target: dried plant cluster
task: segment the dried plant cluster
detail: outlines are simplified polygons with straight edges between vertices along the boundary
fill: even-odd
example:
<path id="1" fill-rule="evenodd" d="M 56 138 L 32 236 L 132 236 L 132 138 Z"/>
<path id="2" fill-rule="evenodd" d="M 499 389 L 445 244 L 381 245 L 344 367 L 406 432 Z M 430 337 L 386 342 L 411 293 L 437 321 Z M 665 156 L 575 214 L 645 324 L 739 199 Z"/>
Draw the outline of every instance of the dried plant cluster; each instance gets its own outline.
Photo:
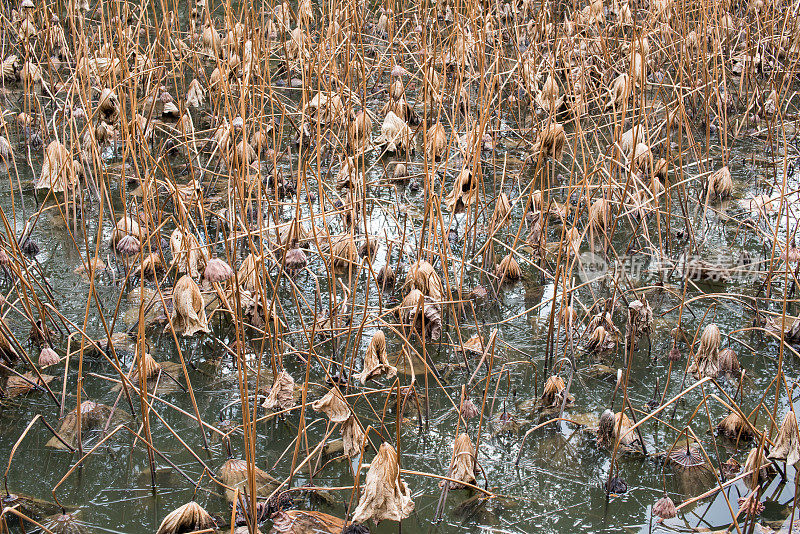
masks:
<path id="1" fill-rule="evenodd" d="M 450 494 L 469 489 L 483 499 L 495 496 L 502 481 L 488 480 L 482 461 L 507 462 L 507 449 L 484 453 L 488 443 L 525 431 L 516 460 L 532 461 L 524 440 L 544 441 L 542 427 L 579 429 L 584 445 L 601 449 L 605 493 L 626 492 L 619 456 L 660 458 L 677 486 L 703 485 L 702 494 L 736 476 L 752 491 L 732 516 L 730 531 L 760 514 L 764 485 L 800 460 L 800 440 L 786 368 L 800 338 L 797 231 L 796 79 L 800 48 L 796 6 L 780 0 L 626 0 L 375 3 L 366 0 L 154 3 L 25 0 L 5 6 L 0 64 L 0 173 L 9 181 L 0 194 L 0 390 L 9 410 L 25 414 L 26 398 L 41 397 L 15 443 L 41 431 L 49 448 L 76 453 L 79 464 L 115 443 L 142 452 L 155 490 L 157 466 L 169 465 L 195 493 L 152 529 L 169 534 L 220 528 L 253 534 L 268 523 L 278 532 L 362 532 L 382 520 L 401 522 L 415 513 L 413 486 L 441 491 L 435 514 L 418 510 L 424 520 L 440 520 Z M 291 493 L 335 472 L 353 481 L 344 518 L 288 508 Z M 430 430 L 431 420 L 450 445 L 438 451 L 442 473 L 421 472 L 403 445 Z M 13 505 L 0 513 L 1 531 L 42 520 L 64 532 L 83 531 L 71 511 L 27 517 Z M 650 512 L 669 522 L 693 501 L 664 483 Z M 198 482 L 169 457 L 180 446 L 203 475 Z M 607 398 L 586 398 L 587 379 L 614 382 Z M 80 292 L 53 284 L 54 274 L 75 274 Z M 751 376 L 772 375 L 765 390 L 753 395 Z M 269 467 L 262 451 L 291 442 Z M 225 497 L 227 509 L 198 491 L 210 487 Z M 225 394 L 219 422 L 207 412 Z M 630 377 L 660 375 L 653 386 Z M 77 463 L 53 487 L 53 500 Z M 175 431 L 172 416 L 189 425 Z M 8 451 L 9 471 L 18 447 Z"/>

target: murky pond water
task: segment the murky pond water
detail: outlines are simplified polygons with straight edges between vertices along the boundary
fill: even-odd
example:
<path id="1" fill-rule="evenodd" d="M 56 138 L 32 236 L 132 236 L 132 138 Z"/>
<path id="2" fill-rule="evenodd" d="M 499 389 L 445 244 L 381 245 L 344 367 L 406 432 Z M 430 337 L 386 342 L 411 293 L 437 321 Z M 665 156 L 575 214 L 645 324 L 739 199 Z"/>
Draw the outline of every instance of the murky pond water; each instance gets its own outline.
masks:
<path id="1" fill-rule="evenodd" d="M 687 284 L 678 260 L 688 247 L 687 223 L 693 228 L 704 258 L 732 265 L 742 257 L 760 259 L 769 253 L 759 235 L 772 235 L 777 219 L 780 239 L 794 231 L 795 214 L 751 218 L 743 230 L 747 212 L 736 200 L 706 205 L 693 189 L 672 188 L 660 202 L 675 214 L 685 202 L 687 219 L 650 216 L 645 224 L 652 242 L 669 241 L 668 252 L 660 256 L 639 240 L 631 244 L 630 218 L 621 217 L 612 241 L 621 258 L 584 238 L 581 259 L 616 265 L 629 277 L 589 279 L 577 268 L 568 275 L 579 323 L 572 340 L 562 330 L 549 337 L 550 311 L 561 309 L 563 282 L 554 287 L 552 259 L 536 260 L 524 246 L 517 251 L 524 279 L 499 286 L 491 273 L 522 226 L 519 248 L 530 232 L 524 213 L 530 183 L 535 177 L 516 138 L 514 114 L 498 114 L 495 151 L 483 151 L 482 211 L 477 216 L 437 210 L 435 248 L 449 247 L 449 257 L 433 261 L 456 300 L 481 285 L 488 289 L 488 299 L 443 310 L 443 336 L 424 345 L 414 337 L 413 351 L 427 354 L 437 373 L 415 366 L 416 392 L 397 429 L 396 397 L 384 378 L 363 385 L 351 378 L 344 392 L 364 427 L 374 427 L 363 462 L 370 462 L 383 438 L 398 448 L 416 511 L 401 524 L 404 532 L 610 532 L 691 531 L 727 529 L 738 501 L 752 491 L 743 480 L 683 508 L 677 518 L 658 523 L 650 509 L 666 490 L 678 505 L 715 487 L 715 475 L 664 465 L 663 458 L 683 432 L 694 433 L 716 469 L 731 457 L 743 464 L 753 442 L 736 443 L 710 431 L 728 413 L 716 384 L 698 386 L 641 427 L 645 452 L 620 451 L 612 468 L 613 452 L 597 445 L 595 430 L 604 409 L 620 410 L 625 395 L 638 421 L 662 401 L 670 399 L 697 381 L 687 371 L 693 341 L 708 323 L 716 323 L 746 372 L 737 400 L 756 428 L 768 428 L 774 403 L 779 347 L 775 338 L 752 330 L 755 296 L 761 297 L 764 275 L 735 277 L 724 283 Z M 41 423 L 35 422 L 16 451 L 5 483 L 8 491 L 66 505 L 91 532 L 153 533 L 167 513 L 194 498 L 218 518 L 231 517 L 223 490 L 210 479 L 229 457 L 243 457 L 240 373 L 230 351 L 237 333 L 230 320 L 211 313 L 211 334 L 176 340 L 157 317 L 146 324 L 147 351 L 161 362 L 173 362 L 152 400 L 150 422 L 157 472 L 152 478 L 146 448 L 124 428 L 102 444 L 76 469 L 67 474 L 81 455 L 48 446 L 53 436 Z M 86 197 L 79 221 L 65 224 L 54 202 L 33 194 L 32 183 L 42 164 L 42 149 L 31 149 L 32 169 L 20 164 L 21 200 L 14 177 L 0 185 L 0 205 L 17 239 L 34 219 L 32 234 L 41 251 L 27 262 L 27 280 L 38 280 L 37 294 L 49 291 L 59 313 L 47 310 L 55 351 L 70 356 L 64 384 L 65 362 L 48 369 L 53 398 L 42 390 L 3 400 L 0 406 L 0 465 L 7 465 L 13 446 L 36 414 L 58 429 L 60 417 L 77 406 L 80 335 L 67 336 L 82 328 L 93 340 L 107 337 L 106 328 L 133 335 L 114 344 L 122 369 L 132 366 L 139 309 L 140 278 L 125 278 L 132 266 L 107 246 L 116 220 L 126 207 L 117 178 L 123 164 L 121 151 L 105 151 L 115 214 L 101 213 L 96 199 Z M 261 404 L 272 382 L 273 355 L 281 352 L 283 365 L 299 384 L 309 370 L 308 402 L 323 396 L 343 361 L 357 371 L 369 341 L 380 326 L 386 330 L 390 362 L 401 367 L 400 385 L 411 383 L 391 312 L 405 296 L 400 288 L 381 294 L 365 260 L 334 279 L 314 244 L 306 241 L 309 268 L 291 277 L 267 262 L 285 326 L 282 335 L 260 338 L 247 329 L 249 405 Z M 361 163 L 368 169 L 360 217 L 379 244 L 372 268 L 376 273 L 386 261 L 387 249 L 401 281 L 410 262 L 417 258 L 427 202 L 446 197 L 465 162 L 454 141 L 448 162 L 438 168 L 431 193 L 420 178 L 425 164 L 420 152 L 408 159 L 412 180 L 397 184 L 386 179 L 394 168 L 391 158 L 369 153 Z M 318 158 L 299 192 L 263 207 L 263 220 L 291 221 L 297 211 L 307 231 L 328 224 L 333 235 L 345 229 L 334 208 L 337 158 Z M 292 485 L 331 488 L 324 496 L 297 492 L 295 506 L 345 517 L 359 458 L 345 459 L 336 444 L 293 476 Z M 86 452 L 119 424 L 141 433 L 140 400 L 120 394 L 115 367 L 95 351 L 83 353 L 81 398 L 113 407 L 115 416 L 105 430 L 93 430 L 82 445 Z M 282 481 L 290 474 L 300 422 L 300 408 L 279 419 L 258 407 L 255 446 L 256 465 Z M 440 480 L 423 474 L 447 475 L 457 428 L 478 442 L 478 484 L 495 495 L 488 500 L 469 490 L 449 490 L 440 520 L 436 517 L 441 495 Z M 737 199 L 775 190 L 763 185 L 774 170 L 765 159 L 766 134 L 732 143 L 730 162 Z M 204 180 L 209 212 L 197 235 L 237 269 L 250 249 L 246 239 L 221 243 L 218 212 L 225 207 L 226 178 Z M 584 330 L 592 305 L 613 297 L 613 321 L 623 334 L 615 350 L 601 356 L 585 350 Z M 792 515 L 796 472 L 790 468 L 785 477 L 773 475 L 763 485 L 761 523 L 776 528 Z M 340 300 L 344 285 L 351 291 L 352 327 L 334 341 L 310 337 L 315 312 L 330 308 L 331 279 Z M 564 410 L 566 421 L 524 434 L 555 414 L 533 408 L 555 363 L 575 399 Z M 1 278 L 3 320 L 36 362 L 39 350 L 27 341 L 31 325 L 22 313 L 13 276 Z M 626 362 L 624 344 L 628 303 L 645 295 L 653 309 L 653 329 Z M 339 439 L 326 416 L 307 407 L 298 455 L 301 461 L 329 434 L 328 441 Z M 483 262 L 489 216 L 501 190 L 514 200 L 510 221 L 493 237 L 494 259 Z M 567 150 L 550 196 L 566 205 L 575 191 L 573 150 Z M 495 342 L 488 361 L 458 347 L 476 333 Z M 463 387 L 485 415 L 459 425 L 457 410 Z M 181 186 L 189 181 L 184 157 L 160 159 Z M 106 268 L 96 273 L 93 286 L 80 268 L 97 247 Z M 720 139 L 712 135 L 710 148 L 701 143 L 705 169 L 717 169 Z M 786 348 L 782 369 L 791 386 L 800 371 L 796 355 Z M 299 174 L 296 147 L 278 162 L 285 178 Z M 782 273 L 772 281 L 774 302 L 760 305 L 780 314 L 780 293 L 785 290 Z M 16 112 L 25 109 L 17 86 L 10 85 L 5 107 Z M 611 475 L 624 479 L 628 491 L 608 496 L 605 485 Z M 205 432 L 203 439 L 180 362 L 183 358 Z M 302 106 L 295 89 L 275 88 L 283 101 Z M 626 392 L 615 387 L 618 368 L 630 370 Z M 547 228 L 549 242 L 558 242 L 564 225 L 556 221 Z M 366 99 L 379 121 L 385 94 Z M 700 174 L 685 146 L 685 178 Z M 468 122 L 457 117 L 447 136 L 464 135 Z M 737 379 L 719 380 L 721 390 L 736 397 Z M 158 234 L 166 240 L 176 224 L 166 219 Z M 779 418 L 789 409 L 784 391 L 777 400 Z M 201 110 L 194 115 L 198 128 L 211 126 Z M 398 525 L 387 521 L 372 531 L 394 532 Z M 143 283 L 147 297 L 158 294 L 152 279 Z M 682 356 L 672 364 L 667 356 L 675 343 Z M 390 78 L 385 72 L 371 81 L 383 88 Z M 660 270 L 657 262 L 677 261 L 678 268 Z M 25 144 L 15 142 L 19 162 L 24 162 Z M 587 224 L 578 217 L 567 219 L 583 232 Z M 797 190 L 796 176 L 790 176 L 786 191 Z M 161 288 L 169 291 L 175 278 L 169 274 Z M 787 315 L 797 316 L 797 305 L 789 304 Z M 44 201 L 47 211 L 30 220 Z M 568 360 L 577 363 L 571 381 Z M 250 236 L 257 251 L 264 243 Z M 229 445 L 221 436 L 232 430 Z"/>

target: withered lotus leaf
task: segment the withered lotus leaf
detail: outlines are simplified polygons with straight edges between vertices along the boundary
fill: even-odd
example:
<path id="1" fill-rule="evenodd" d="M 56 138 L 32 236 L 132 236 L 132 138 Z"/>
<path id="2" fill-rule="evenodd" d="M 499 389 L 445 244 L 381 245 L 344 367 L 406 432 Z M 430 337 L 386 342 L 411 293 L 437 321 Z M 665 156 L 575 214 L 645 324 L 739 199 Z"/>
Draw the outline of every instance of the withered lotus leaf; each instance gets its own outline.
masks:
<path id="1" fill-rule="evenodd" d="M 95 401 L 85 400 L 80 404 L 80 418 L 81 432 L 85 433 L 91 430 L 101 428 L 112 414 L 112 408 L 106 405 L 94 402 Z M 73 447 L 77 447 L 78 433 L 78 414 L 76 408 L 69 412 L 62 421 L 58 433 L 62 440 Z M 47 442 L 46 446 L 61 449 L 67 449 L 63 442 L 54 436 Z"/>
<path id="2" fill-rule="evenodd" d="M 349 457 L 355 457 L 361 453 L 364 439 L 364 434 L 358 422 L 354 416 L 350 416 L 342 425 L 341 429 L 344 446 L 344 454 Z"/>
<path id="3" fill-rule="evenodd" d="M 400 521 L 408 517 L 414 509 L 414 503 L 411 497 L 409 488 L 400 478 L 398 458 L 396 451 L 390 444 L 383 442 L 366 475 L 365 485 L 358 506 L 354 512 L 353 521 L 359 523 L 364 523 L 370 519 L 377 523 L 386 519 L 394 521 Z"/>
<path id="4" fill-rule="evenodd" d="M 284 510 L 275 514 L 272 518 L 272 527 L 271 534 L 317 534 L 334 533 L 338 534 L 345 531 L 345 522 L 341 519 L 326 513 L 316 511 L 296 510 Z"/>
<path id="5" fill-rule="evenodd" d="M 403 300 L 398 310 L 401 323 L 407 326 L 414 328 L 421 337 L 424 330 L 427 340 L 435 341 L 440 338 L 442 325 L 441 312 L 438 303 L 431 298 L 423 295 L 421 291 L 413 288 Z"/>
<path id="6" fill-rule="evenodd" d="M 195 502 L 193 501 L 179 507 L 165 517 L 159 527 L 156 534 L 179 534 L 216 527 L 216 524 L 208 512 Z"/>
<path id="7" fill-rule="evenodd" d="M 173 292 L 174 309 L 172 315 L 172 322 L 176 332 L 182 332 L 184 337 L 189 337 L 193 335 L 197 332 L 210 332 L 207 324 L 207 320 L 205 312 L 205 302 L 198 286 L 190 276 L 184 274 L 175 285 Z"/>
<path id="8" fill-rule="evenodd" d="M 65 512 L 53 515 L 47 518 L 43 522 L 43 526 L 50 532 L 54 534 L 87 534 L 89 531 L 78 518 L 76 512 Z"/>
<path id="9" fill-rule="evenodd" d="M 721 335 L 717 325 L 712 323 L 706 326 L 701 336 L 700 345 L 693 361 L 688 370 L 688 372 L 692 374 L 698 379 L 705 377 L 717 378 L 719 371 L 719 351 Z"/>
<path id="10" fill-rule="evenodd" d="M 364 364 L 362 373 L 356 375 L 363 385 L 370 379 L 383 375 L 390 377 L 396 376 L 397 372 L 397 368 L 388 363 L 386 348 L 386 339 L 383 331 L 379 330 L 372 338 L 366 352 L 364 359 Z"/>
<path id="11" fill-rule="evenodd" d="M 454 445 L 454 456 L 448 477 L 472 485 L 476 484 L 475 471 L 475 452 L 474 447 L 469 437 L 466 433 L 462 433 L 456 439 Z M 459 489 L 466 486 L 455 482 L 443 480 L 439 485 L 442 486 L 449 484 L 450 489 Z"/>
<path id="12" fill-rule="evenodd" d="M 800 442 L 798 439 L 798 424 L 794 412 L 790 410 L 785 416 L 775 441 L 774 447 L 769 455 L 769 459 L 778 459 L 785 460 L 787 464 L 793 466 L 800 460 Z"/>
<path id="13" fill-rule="evenodd" d="M 51 382 L 56 377 L 42 373 L 41 379 L 34 373 L 29 371 L 19 376 L 15 375 L 9 376 L 6 382 L 4 390 L 6 397 L 11 398 L 26 394 L 35 389 Z"/>
<path id="14" fill-rule="evenodd" d="M 220 479 L 228 488 L 225 488 L 225 494 L 228 502 L 233 502 L 237 487 L 240 491 L 241 495 L 247 486 L 248 474 L 248 469 L 247 462 L 242 459 L 230 458 L 222 466 L 219 473 Z M 267 497 L 279 486 L 279 482 L 273 477 L 259 468 L 254 466 L 253 468 L 257 495 L 261 497 Z"/>
<path id="15" fill-rule="evenodd" d="M 274 382 L 266 399 L 263 404 L 263 407 L 273 411 L 278 410 L 286 410 L 292 408 L 295 404 L 293 395 L 295 382 L 292 376 L 284 370 L 279 373 Z"/>
<path id="16" fill-rule="evenodd" d="M 412 289 L 417 289 L 425 295 L 437 301 L 442 299 L 443 295 L 442 283 L 432 264 L 425 260 L 419 260 L 410 266 L 406 274 L 405 287 Z"/>
<path id="17" fill-rule="evenodd" d="M 179 273 L 185 273 L 194 278 L 198 278 L 205 270 L 206 264 L 208 261 L 208 252 L 204 246 L 201 246 L 198 240 L 194 235 L 184 228 L 178 227 L 172 232 L 169 242 L 173 258 L 171 264 L 176 266 Z"/>
<path id="18" fill-rule="evenodd" d="M 329 418 L 331 422 L 338 423 L 343 423 L 350 417 L 351 413 L 346 401 L 337 387 L 333 386 L 322 398 L 312 403 L 312 408 L 317 411 L 325 413 Z"/>

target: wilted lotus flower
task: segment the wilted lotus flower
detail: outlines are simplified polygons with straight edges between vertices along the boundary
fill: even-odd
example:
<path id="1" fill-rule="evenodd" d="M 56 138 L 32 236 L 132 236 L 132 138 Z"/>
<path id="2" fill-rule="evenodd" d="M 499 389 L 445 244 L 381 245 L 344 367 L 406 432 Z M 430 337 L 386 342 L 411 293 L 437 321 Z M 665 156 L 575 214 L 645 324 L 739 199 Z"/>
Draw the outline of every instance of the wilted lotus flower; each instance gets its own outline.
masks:
<path id="1" fill-rule="evenodd" d="M 390 377 L 396 376 L 397 372 L 396 367 L 392 366 L 388 363 L 386 348 L 386 340 L 385 335 L 382 330 L 378 330 L 372 338 L 365 354 L 363 370 L 357 377 L 363 385 L 370 379 L 383 375 L 387 375 Z"/>
<path id="2" fill-rule="evenodd" d="M 746 497 L 742 497 L 737 500 L 740 510 L 740 512 L 744 512 L 748 515 L 759 515 L 764 509 L 764 504 L 756 499 L 756 495 L 757 494 L 753 493 Z"/>
<path id="3" fill-rule="evenodd" d="M 324 412 L 329 418 L 331 422 L 338 423 L 343 423 L 350 417 L 351 413 L 347 403 L 338 388 L 334 386 L 320 399 L 312 403 L 312 408 L 316 411 Z"/>
<path id="4" fill-rule="evenodd" d="M 798 424 L 794 412 L 790 410 L 785 416 L 775 441 L 774 446 L 769 455 L 769 459 L 775 459 L 784 460 L 787 465 L 794 466 L 800 459 L 800 443 L 798 440 Z"/>
<path id="5" fill-rule="evenodd" d="M 414 509 L 414 503 L 411 498 L 410 491 L 405 482 L 401 480 L 397 453 L 391 445 L 384 442 L 370 465 L 366 478 L 364 489 L 359 504 L 354 513 L 353 521 L 357 523 L 364 523 L 370 519 L 378 523 L 385 519 L 396 521 L 400 521 L 408 517 Z"/>
<path id="6" fill-rule="evenodd" d="M 176 331 L 182 331 L 184 337 L 190 337 L 199 331 L 207 333 L 210 332 L 207 323 L 204 300 L 198 286 L 190 276 L 184 275 L 175 285 L 173 292 L 174 309 L 171 318 Z"/>
<path id="7" fill-rule="evenodd" d="M 473 485 L 476 483 L 475 472 L 475 451 L 470 439 L 466 433 L 462 433 L 456 439 L 454 446 L 454 455 L 451 468 L 449 472 L 449 477 L 462 482 Z M 443 480 L 439 485 L 443 487 L 447 483 L 450 489 L 459 489 L 466 486 L 455 482 Z"/>
<path id="8" fill-rule="evenodd" d="M 720 470 L 724 478 L 728 480 L 735 477 L 741 470 L 741 465 L 737 462 L 735 458 L 731 457 L 725 462 L 721 466 Z"/>
<path id="9" fill-rule="evenodd" d="M 293 396 L 295 382 L 289 373 L 284 370 L 279 373 L 273 385 L 267 398 L 263 403 L 263 407 L 272 410 L 286 410 L 292 408 L 295 404 Z"/>
<path id="10" fill-rule="evenodd" d="M 211 528 L 215 528 L 216 524 L 210 515 L 196 502 L 192 501 L 178 508 L 166 516 L 159 527 L 156 534 L 178 534 Z"/>
<path id="11" fill-rule="evenodd" d="M 21 249 L 23 253 L 30 257 L 34 257 L 38 255 L 40 251 L 40 249 L 36 241 L 29 237 L 23 242 Z"/>
<path id="12" fill-rule="evenodd" d="M 203 277 L 210 282 L 214 283 L 226 281 L 234 276 L 234 272 L 228 263 L 221 259 L 216 257 L 209 260 L 204 270 Z"/>
<path id="13" fill-rule="evenodd" d="M 666 494 L 654 504 L 652 509 L 652 513 L 662 519 L 670 519 L 677 516 L 677 511 L 674 503 L 670 497 Z"/>

